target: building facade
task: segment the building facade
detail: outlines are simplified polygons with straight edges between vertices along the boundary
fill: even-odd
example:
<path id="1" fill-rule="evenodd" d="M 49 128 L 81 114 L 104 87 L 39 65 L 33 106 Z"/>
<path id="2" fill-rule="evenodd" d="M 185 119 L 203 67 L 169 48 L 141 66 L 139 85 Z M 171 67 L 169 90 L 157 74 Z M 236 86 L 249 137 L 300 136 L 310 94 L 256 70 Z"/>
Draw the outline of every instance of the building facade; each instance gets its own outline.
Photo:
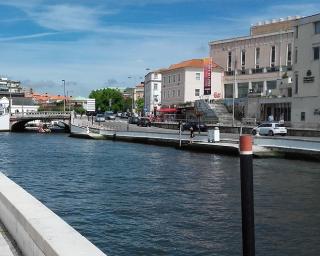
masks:
<path id="1" fill-rule="evenodd" d="M 299 17 L 287 17 L 289 18 L 261 22 L 251 27 L 251 34 L 248 36 L 215 41 L 209 43 L 210 51 L 210 55 L 215 61 L 219 65 L 224 68 L 224 82 L 223 89 L 225 98 L 239 98 L 248 100 L 246 107 L 246 117 L 254 117 L 260 120 L 265 120 L 269 115 L 273 115 L 276 120 L 280 120 L 291 121 L 291 114 L 292 90 L 291 85 L 292 79 L 292 70 L 294 51 L 293 45 L 294 37 L 293 29 L 295 22 Z"/>
<path id="2" fill-rule="evenodd" d="M 177 105 L 184 104 L 189 102 L 193 102 L 199 99 L 206 99 L 209 101 L 222 98 L 223 96 L 222 84 L 223 78 L 223 69 L 216 64 L 217 63 L 212 63 L 211 83 L 211 95 L 204 95 L 204 59 L 192 59 L 176 64 L 171 65 L 168 69 L 162 70 L 162 82 L 161 97 L 162 107 L 173 107 Z"/>
<path id="3" fill-rule="evenodd" d="M 296 22 L 294 38 L 294 50 L 296 55 L 294 59 L 293 91 L 292 114 L 292 126 L 300 128 L 313 128 L 320 129 L 320 14 L 316 14 L 316 15 L 305 17 L 298 20 Z"/>
<path id="4" fill-rule="evenodd" d="M 145 114 L 154 114 L 154 110 L 158 110 L 161 106 L 161 94 L 162 74 L 158 71 L 153 71 L 148 73 L 145 77 L 144 98 L 144 104 Z"/>

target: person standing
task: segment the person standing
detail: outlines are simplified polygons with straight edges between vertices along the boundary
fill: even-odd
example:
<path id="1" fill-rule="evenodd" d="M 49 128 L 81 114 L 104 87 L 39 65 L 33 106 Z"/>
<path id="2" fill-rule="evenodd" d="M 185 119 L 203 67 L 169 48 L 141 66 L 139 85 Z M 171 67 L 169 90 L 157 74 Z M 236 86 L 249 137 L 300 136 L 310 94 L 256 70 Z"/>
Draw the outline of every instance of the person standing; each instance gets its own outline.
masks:
<path id="1" fill-rule="evenodd" d="M 194 132 L 193 126 L 192 128 L 191 126 L 189 130 L 190 130 L 190 144 L 194 143 L 193 142 L 193 138 L 195 137 Z"/>

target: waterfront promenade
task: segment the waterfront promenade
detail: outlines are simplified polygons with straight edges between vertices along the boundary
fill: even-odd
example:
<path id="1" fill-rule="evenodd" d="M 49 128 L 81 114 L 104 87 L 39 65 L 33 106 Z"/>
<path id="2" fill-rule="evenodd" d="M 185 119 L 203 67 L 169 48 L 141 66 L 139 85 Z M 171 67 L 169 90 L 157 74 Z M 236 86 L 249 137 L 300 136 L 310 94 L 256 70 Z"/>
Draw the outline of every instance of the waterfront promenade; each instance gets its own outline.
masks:
<path id="1" fill-rule="evenodd" d="M 203 132 L 199 133 L 195 131 L 195 137 L 193 140 L 194 144 L 189 144 L 190 138 L 190 132 L 186 131 L 182 132 L 180 137 L 178 130 L 160 128 L 156 127 L 142 127 L 132 124 L 127 124 L 126 120 L 107 121 L 100 123 L 92 122 L 85 119 L 75 119 L 74 124 L 85 127 L 92 127 L 93 135 L 96 139 L 96 133 L 105 134 L 104 138 L 111 139 L 162 145 L 174 146 L 181 145 L 183 149 L 188 149 L 207 152 L 218 153 L 225 153 L 238 155 L 238 148 L 239 134 L 231 133 L 220 133 L 220 142 L 208 143 L 208 132 Z M 285 157 L 315 160 L 320 160 L 320 137 L 274 136 L 260 136 L 258 135 L 254 137 L 254 147 L 253 151 L 255 156 L 266 157 Z"/>

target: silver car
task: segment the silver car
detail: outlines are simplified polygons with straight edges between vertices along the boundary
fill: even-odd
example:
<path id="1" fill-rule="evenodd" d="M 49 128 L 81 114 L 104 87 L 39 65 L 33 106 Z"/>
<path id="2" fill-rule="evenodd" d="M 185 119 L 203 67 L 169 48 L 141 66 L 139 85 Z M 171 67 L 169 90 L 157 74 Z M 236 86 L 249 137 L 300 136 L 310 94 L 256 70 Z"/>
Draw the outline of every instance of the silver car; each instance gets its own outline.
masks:
<path id="1" fill-rule="evenodd" d="M 253 127 L 252 134 L 254 135 L 258 134 L 263 135 L 270 135 L 268 136 L 280 135 L 284 136 L 287 135 L 287 131 L 286 127 L 283 126 L 285 125 L 278 122 L 269 122 L 267 123 L 263 123 L 258 126 L 254 128 Z"/>

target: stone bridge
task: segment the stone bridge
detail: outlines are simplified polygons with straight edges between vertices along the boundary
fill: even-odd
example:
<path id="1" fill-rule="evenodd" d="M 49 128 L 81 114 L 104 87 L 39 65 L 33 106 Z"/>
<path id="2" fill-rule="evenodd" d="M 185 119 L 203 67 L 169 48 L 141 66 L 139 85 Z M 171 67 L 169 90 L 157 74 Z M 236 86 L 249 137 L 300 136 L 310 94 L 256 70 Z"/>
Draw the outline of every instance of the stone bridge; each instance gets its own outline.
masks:
<path id="1" fill-rule="evenodd" d="M 69 129 L 70 125 L 71 117 L 71 112 L 63 112 L 52 111 L 48 112 L 32 112 L 16 113 L 11 115 L 10 120 L 10 125 L 11 131 L 23 131 L 25 128 L 26 123 L 37 120 L 48 122 L 55 120 L 59 120 L 63 122 Z"/>

